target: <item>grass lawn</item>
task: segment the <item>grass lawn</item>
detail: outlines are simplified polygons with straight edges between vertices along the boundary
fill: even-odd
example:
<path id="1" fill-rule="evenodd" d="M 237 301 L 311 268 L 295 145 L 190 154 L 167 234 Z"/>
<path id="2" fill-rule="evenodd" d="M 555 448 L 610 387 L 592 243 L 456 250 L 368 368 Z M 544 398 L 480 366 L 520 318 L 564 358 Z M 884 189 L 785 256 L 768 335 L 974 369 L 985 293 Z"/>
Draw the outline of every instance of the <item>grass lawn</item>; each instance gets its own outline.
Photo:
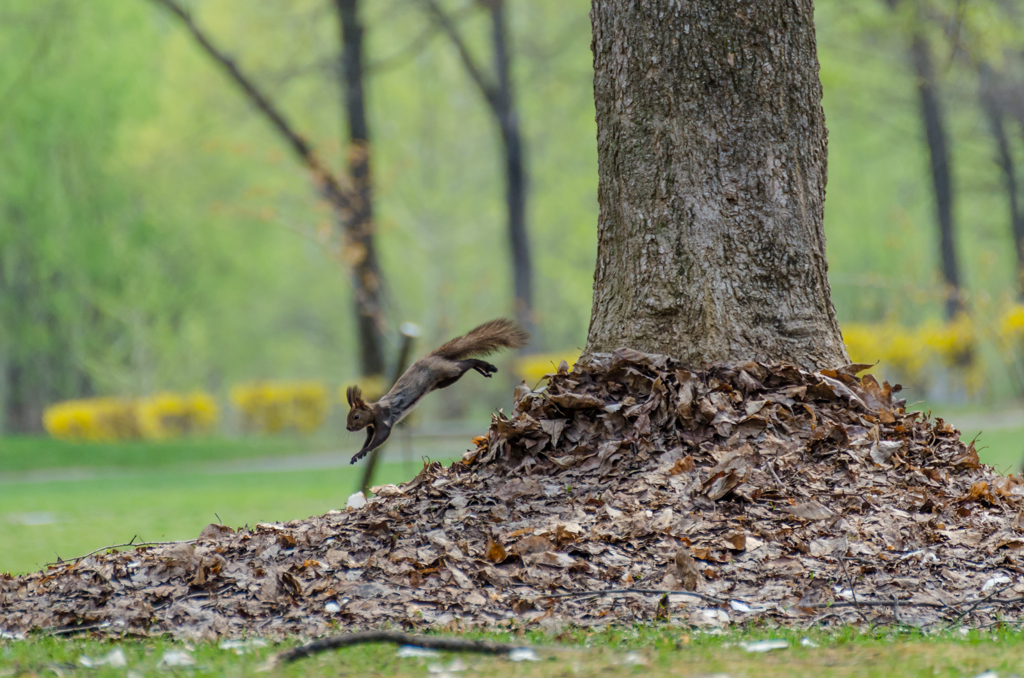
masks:
<path id="1" fill-rule="evenodd" d="M 1019 427 L 984 431 L 980 430 L 963 431 L 962 439 L 969 442 L 978 434 L 975 445 L 978 450 L 981 461 L 991 465 L 999 472 L 1005 474 L 1013 473 L 1020 474 L 1024 457 L 1024 426 Z"/>
<path id="2" fill-rule="evenodd" d="M 79 443 L 56 440 L 41 437 L 0 437 L 0 474 L 47 469 L 63 469 L 77 467 L 133 469 L 152 469 L 208 462 L 275 456 L 283 456 L 339 449 L 339 440 L 329 436 L 281 436 L 234 439 L 186 439 L 158 442 Z"/>
<path id="3" fill-rule="evenodd" d="M 137 535 L 137 541 L 165 541 L 197 538 L 204 526 L 219 519 L 233 527 L 265 521 L 284 521 L 321 514 L 333 508 L 343 508 L 361 476 L 362 466 L 331 469 L 205 475 L 185 470 L 165 471 L 121 477 L 84 480 L 0 485 L 0 571 L 19 573 L 39 569 L 58 557 L 75 557 L 110 544 L 127 542 Z M 401 482 L 411 477 L 404 463 L 379 464 L 376 483 Z"/>
<path id="4" fill-rule="evenodd" d="M 565 633 L 556 639 L 534 632 L 518 637 L 507 634 L 488 634 L 491 640 L 537 645 L 540 661 L 512 662 L 505 658 L 445 653 L 431 658 L 399 658 L 393 645 L 368 645 L 330 652 L 266 670 L 266 676 L 374 676 L 421 677 L 464 666 L 463 672 L 450 675 L 510 678 L 581 676 L 755 676 L 759 678 L 865 676 L 973 677 L 990 670 L 1004 677 L 1024 672 L 1024 637 L 1020 632 L 945 634 L 928 638 L 914 632 L 883 631 L 874 635 L 859 635 L 853 628 L 830 634 L 814 630 L 805 634 L 759 630 L 731 631 L 717 636 L 670 626 L 652 625 L 606 631 Z M 195 666 L 172 673 L 199 676 L 253 676 L 268 657 L 296 643 L 249 648 L 242 656 L 213 644 L 188 645 L 166 641 L 104 642 L 44 638 L 21 641 L 0 641 L 0 676 L 67 674 L 81 665 L 79 657 L 100 658 L 120 647 L 128 666 L 90 669 L 90 677 L 171 674 L 160 668 L 166 652 L 186 652 Z M 761 654 L 748 652 L 738 644 L 769 638 L 789 640 L 790 647 Z M 819 647 L 803 647 L 800 639 L 806 638 Z"/>

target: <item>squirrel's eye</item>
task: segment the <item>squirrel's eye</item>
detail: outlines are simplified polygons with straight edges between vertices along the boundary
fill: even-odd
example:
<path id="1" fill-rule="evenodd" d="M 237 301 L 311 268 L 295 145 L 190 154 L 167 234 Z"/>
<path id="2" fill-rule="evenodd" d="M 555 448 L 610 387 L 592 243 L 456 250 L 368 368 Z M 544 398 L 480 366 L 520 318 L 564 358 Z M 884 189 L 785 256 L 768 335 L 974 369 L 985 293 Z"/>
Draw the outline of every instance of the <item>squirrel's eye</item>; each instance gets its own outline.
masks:
<path id="1" fill-rule="evenodd" d="M 359 419 L 360 417 L 360 415 L 359 414 L 355 414 L 354 417 L 354 419 Z"/>

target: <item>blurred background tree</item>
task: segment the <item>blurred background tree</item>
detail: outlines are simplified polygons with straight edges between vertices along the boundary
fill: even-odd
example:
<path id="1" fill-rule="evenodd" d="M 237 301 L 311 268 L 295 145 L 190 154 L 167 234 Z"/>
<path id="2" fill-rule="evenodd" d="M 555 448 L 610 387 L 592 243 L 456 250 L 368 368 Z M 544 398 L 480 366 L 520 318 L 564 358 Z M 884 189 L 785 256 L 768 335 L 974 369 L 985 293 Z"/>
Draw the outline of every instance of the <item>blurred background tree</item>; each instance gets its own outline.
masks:
<path id="1" fill-rule="evenodd" d="M 488 318 L 530 309 L 545 351 L 567 356 L 585 343 L 596 245 L 596 156 L 588 2 L 401 0 L 357 4 L 351 0 L 179 0 L 202 32 L 275 107 L 345 191 L 358 190 L 359 160 L 373 161 L 372 213 L 365 197 L 370 230 L 338 228 L 347 215 L 312 185 L 308 162 L 295 162 L 295 141 L 284 138 L 172 13 L 146 0 L 7 0 L 0 11 L 0 382 L 5 431 L 38 430 L 46 404 L 87 395 L 145 396 L 163 389 L 209 391 L 225 402 L 232 385 L 263 379 L 317 379 L 331 386 L 372 371 L 361 345 L 352 270 L 360 260 L 347 232 L 372 233 L 380 271 L 379 317 L 374 321 L 383 362 L 397 354 L 399 322 L 412 319 L 424 327 L 421 350 Z M 816 18 L 830 153 L 825 222 L 833 297 L 853 358 L 884 361 L 881 372 L 908 382 L 917 398 L 994 401 L 1019 395 L 1024 314 L 1015 315 L 1024 267 L 1018 164 L 1024 152 L 1024 32 L 1021 3 L 991 0 L 912 0 L 853 4 L 818 0 Z M 423 417 L 450 418 L 510 403 L 508 383 L 476 381 L 424 405 Z M 362 29 L 361 81 L 367 133 L 355 130 L 345 64 L 346 16 L 355 16 Z M 937 107 L 948 179 L 937 178 L 934 131 L 925 108 Z M 530 246 L 515 255 L 513 224 L 517 218 Z M 520 179 L 514 180 L 514 149 L 519 150 Z M 913 57 L 927 46 L 928 68 Z"/>

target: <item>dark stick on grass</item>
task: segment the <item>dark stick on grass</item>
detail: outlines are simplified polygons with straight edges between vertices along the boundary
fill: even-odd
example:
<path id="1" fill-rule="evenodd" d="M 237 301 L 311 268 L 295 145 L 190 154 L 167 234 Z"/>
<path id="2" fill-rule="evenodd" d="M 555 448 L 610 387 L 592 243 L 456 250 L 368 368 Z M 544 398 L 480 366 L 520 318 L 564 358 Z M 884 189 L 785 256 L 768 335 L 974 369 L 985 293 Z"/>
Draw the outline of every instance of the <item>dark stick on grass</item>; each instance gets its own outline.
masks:
<path id="1" fill-rule="evenodd" d="M 470 652 L 482 654 L 497 655 L 506 654 L 517 649 L 522 649 L 524 645 L 519 645 L 477 640 L 466 640 L 451 638 L 412 635 L 398 632 L 382 631 L 367 631 L 322 639 L 293 649 L 278 656 L 278 660 L 285 662 L 292 662 L 321 652 L 369 643 L 389 643 L 397 645 L 409 645 L 427 649 L 454 652 Z"/>

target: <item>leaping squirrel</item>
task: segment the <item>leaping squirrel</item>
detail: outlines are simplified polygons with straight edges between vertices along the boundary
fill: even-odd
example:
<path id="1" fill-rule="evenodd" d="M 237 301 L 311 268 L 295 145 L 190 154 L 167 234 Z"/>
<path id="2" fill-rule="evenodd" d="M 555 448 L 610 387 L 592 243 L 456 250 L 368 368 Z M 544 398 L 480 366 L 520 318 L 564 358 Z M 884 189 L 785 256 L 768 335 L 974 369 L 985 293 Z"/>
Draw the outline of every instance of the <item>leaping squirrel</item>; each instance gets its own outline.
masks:
<path id="1" fill-rule="evenodd" d="M 366 441 L 358 453 L 353 456 L 351 463 L 355 463 L 371 451 L 381 446 L 389 437 L 393 427 L 409 413 L 427 393 L 452 385 L 468 371 L 472 369 L 489 378 L 498 371 L 494 365 L 470 356 L 487 356 L 501 348 L 517 349 L 526 345 L 530 335 L 508 319 L 495 319 L 478 326 L 466 334 L 451 340 L 416 362 L 403 374 L 385 396 L 375 403 L 366 403 L 358 386 L 347 388 L 347 399 L 350 409 L 347 420 L 347 430 L 352 431 L 368 428 Z"/>

